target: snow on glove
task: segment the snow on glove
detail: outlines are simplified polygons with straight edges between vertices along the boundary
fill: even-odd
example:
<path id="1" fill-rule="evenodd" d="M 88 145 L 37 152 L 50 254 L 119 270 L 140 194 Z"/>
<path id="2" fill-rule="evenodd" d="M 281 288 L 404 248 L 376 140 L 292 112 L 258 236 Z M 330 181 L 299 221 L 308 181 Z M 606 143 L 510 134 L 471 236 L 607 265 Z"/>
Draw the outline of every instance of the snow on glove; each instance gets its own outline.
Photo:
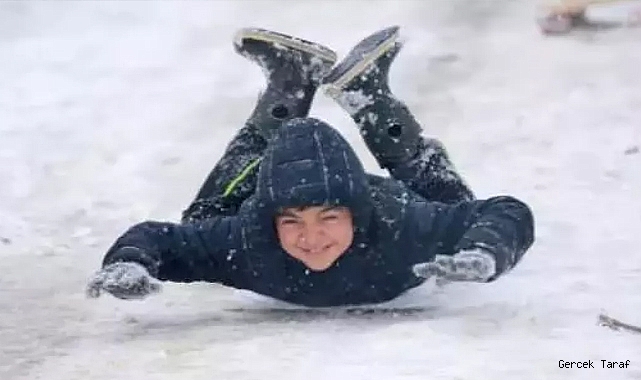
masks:
<path id="1" fill-rule="evenodd" d="M 161 283 L 150 275 L 146 268 L 139 264 L 134 262 L 117 262 L 106 266 L 99 271 L 91 278 L 86 291 L 88 297 L 92 298 L 96 298 L 100 296 L 102 291 L 108 292 L 116 298 L 128 300 L 131 299 L 141 299 L 151 294 L 160 292 L 161 288 Z"/>
<path id="2" fill-rule="evenodd" d="M 456 281 L 485 282 L 496 273 L 496 262 L 493 255 L 481 249 L 474 249 L 459 252 L 452 256 L 448 255 L 436 255 L 434 261 L 430 262 L 420 263 L 413 266 L 413 270 L 416 276 L 426 278 L 434 276 L 439 280 Z"/>

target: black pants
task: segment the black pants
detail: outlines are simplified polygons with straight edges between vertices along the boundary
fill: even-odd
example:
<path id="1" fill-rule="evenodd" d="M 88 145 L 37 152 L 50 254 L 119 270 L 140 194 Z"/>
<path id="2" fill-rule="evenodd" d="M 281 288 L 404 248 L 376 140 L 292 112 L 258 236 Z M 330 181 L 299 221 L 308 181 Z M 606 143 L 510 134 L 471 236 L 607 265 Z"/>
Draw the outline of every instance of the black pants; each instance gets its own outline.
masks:
<path id="1" fill-rule="evenodd" d="M 259 164 L 262 155 L 268 144 L 266 140 L 258 133 L 258 129 L 253 124 L 246 124 L 228 145 L 223 155 L 212 170 L 189 207 L 183 212 L 182 219 L 183 223 L 188 223 L 219 215 L 235 215 L 243 201 L 251 195 L 255 189 Z M 418 155 L 411 162 L 389 169 L 391 177 L 402 182 L 410 189 L 427 200 L 445 203 L 454 203 L 474 199 L 473 193 L 456 171 L 441 143 L 432 139 L 422 138 Z"/>

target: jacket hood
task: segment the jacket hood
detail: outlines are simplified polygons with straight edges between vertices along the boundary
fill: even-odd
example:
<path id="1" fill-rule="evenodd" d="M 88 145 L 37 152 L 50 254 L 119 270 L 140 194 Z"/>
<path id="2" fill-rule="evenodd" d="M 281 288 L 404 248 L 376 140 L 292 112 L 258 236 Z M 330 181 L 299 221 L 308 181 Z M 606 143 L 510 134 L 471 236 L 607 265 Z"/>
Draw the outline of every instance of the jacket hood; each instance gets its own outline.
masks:
<path id="1" fill-rule="evenodd" d="M 365 231 L 371 216 L 372 208 L 367 176 L 361 162 L 348 142 L 333 128 L 328 124 L 315 118 L 298 118 L 289 121 L 281 127 L 265 153 L 258 174 L 256 194 L 264 216 L 272 219 L 279 210 L 290 207 L 331 205 L 348 207 L 352 212 L 356 233 Z"/>

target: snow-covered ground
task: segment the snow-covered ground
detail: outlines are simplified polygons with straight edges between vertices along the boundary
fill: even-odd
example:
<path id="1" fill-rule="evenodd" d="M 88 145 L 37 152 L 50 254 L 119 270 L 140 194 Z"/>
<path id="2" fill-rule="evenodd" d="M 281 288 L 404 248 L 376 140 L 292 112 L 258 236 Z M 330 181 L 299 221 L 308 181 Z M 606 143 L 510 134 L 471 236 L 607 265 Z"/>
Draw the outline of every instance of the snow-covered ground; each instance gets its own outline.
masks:
<path id="1" fill-rule="evenodd" d="M 595 324 L 600 311 L 637 325 L 641 320 L 641 151 L 641 56 L 641 28 L 546 39 L 534 28 L 535 2 L 502 0 L 368 1 L 217 1 L 203 2 L 0 2 L 0 359 L 1 380 L 34 379 L 540 379 L 641 379 L 641 335 L 610 330 Z M 88 301 L 83 294 L 86 278 L 98 267 L 104 251 L 128 225 L 146 219 L 177 220 L 235 130 L 244 122 L 263 83 L 261 70 L 232 51 L 231 38 L 237 27 L 258 26 L 294 34 L 332 46 L 342 55 L 367 33 L 391 24 L 400 24 L 407 43 L 392 71 L 394 91 L 411 106 L 429 134 L 442 138 L 457 165 L 481 197 L 507 192 L 525 200 L 535 209 L 537 242 L 518 268 L 494 284 L 417 289 L 398 303 L 427 306 L 427 312 L 406 316 L 377 315 L 283 316 L 226 310 L 237 307 L 260 308 L 263 302 L 212 284 L 166 285 L 164 293 L 142 302 L 122 302 L 109 297 Z M 356 145 L 369 169 L 379 172 L 345 113 L 321 94 L 311 112 L 335 124 Z M 559 361 L 594 361 L 595 369 L 559 369 Z M 601 360 L 631 362 L 627 369 L 601 369 Z"/>

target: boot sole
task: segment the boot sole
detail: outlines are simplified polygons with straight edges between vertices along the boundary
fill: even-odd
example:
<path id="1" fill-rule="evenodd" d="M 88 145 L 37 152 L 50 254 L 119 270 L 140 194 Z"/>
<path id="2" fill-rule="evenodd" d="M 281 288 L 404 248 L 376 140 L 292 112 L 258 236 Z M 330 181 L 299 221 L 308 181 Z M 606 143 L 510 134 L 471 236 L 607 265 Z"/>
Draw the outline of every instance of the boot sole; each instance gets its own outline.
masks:
<path id="1" fill-rule="evenodd" d="M 334 68 L 323 80 L 324 92 L 331 97 L 338 96 L 347 83 L 359 75 L 375 61 L 394 47 L 399 37 L 399 26 L 394 26 L 380 31 L 373 34 L 363 40 L 352 49 L 345 59 Z"/>
<path id="2" fill-rule="evenodd" d="M 313 42 L 281 33 L 259 28 L 243 28 L 238 31 L 234 37 L 234 43 L 239 49 L 243 44 L 243 40 L 250 39 L 278 44 L 294 50 L 302 51 L 318 57 L 333 64 L 337 60 L 337 56 L 335 52 L 327 47 Z"/>

